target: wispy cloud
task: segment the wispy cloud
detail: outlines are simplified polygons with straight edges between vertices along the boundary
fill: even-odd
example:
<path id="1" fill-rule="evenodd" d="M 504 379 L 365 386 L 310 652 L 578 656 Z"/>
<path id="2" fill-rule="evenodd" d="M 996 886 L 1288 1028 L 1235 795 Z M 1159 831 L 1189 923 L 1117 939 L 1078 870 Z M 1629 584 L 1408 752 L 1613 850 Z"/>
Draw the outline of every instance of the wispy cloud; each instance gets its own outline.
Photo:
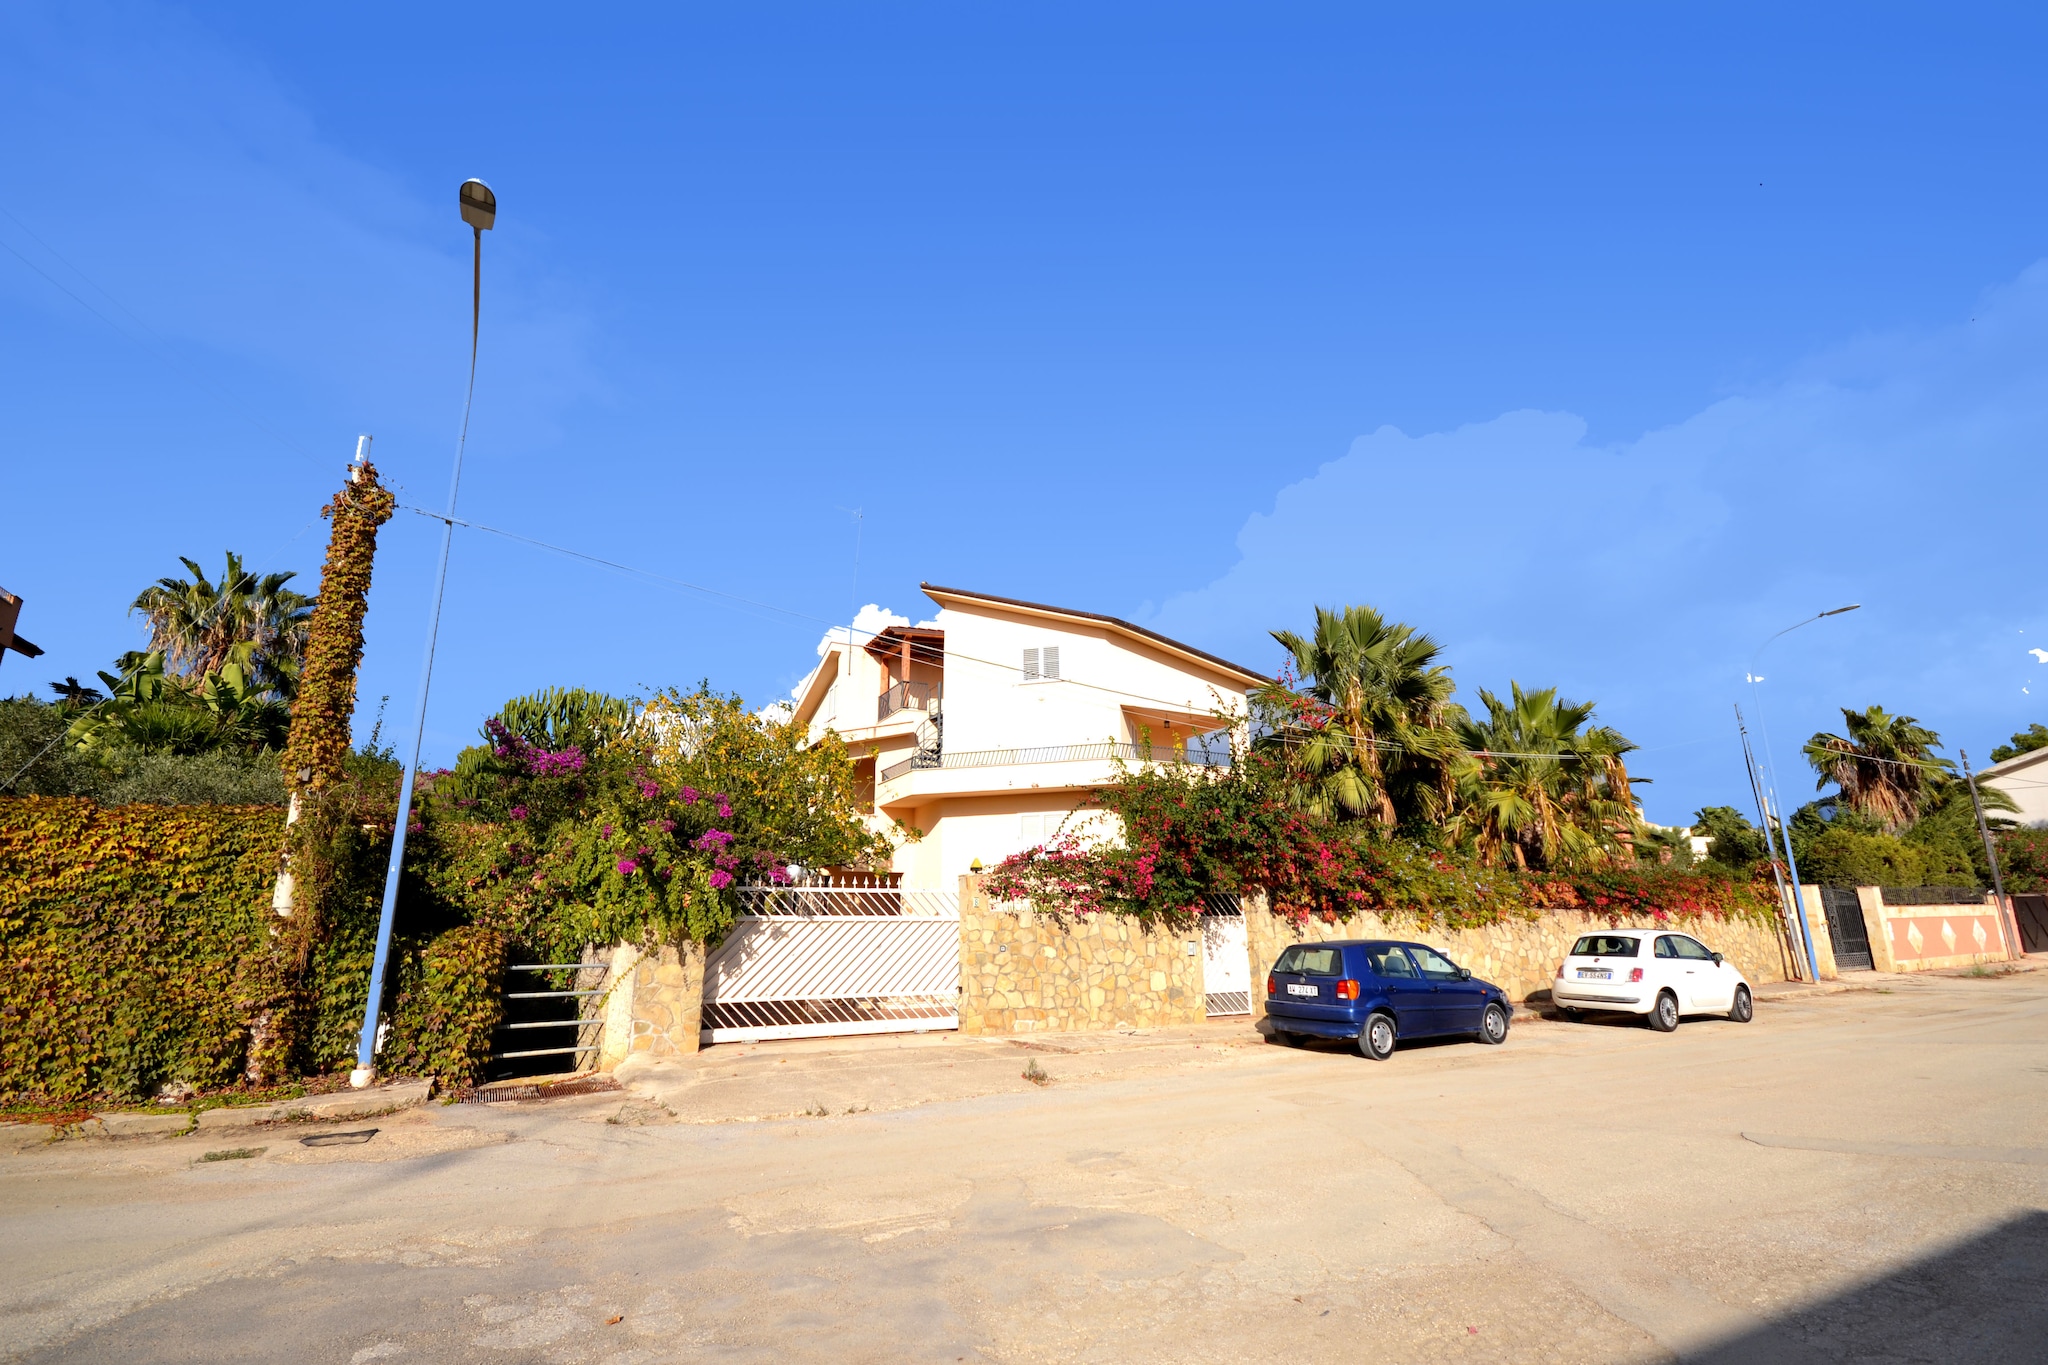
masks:
<path id="1" fill-rule="evenodd" d="M 1167 601 L 1149 624 L 1259 658 L 1268 628 L 1301 626 L 1315 603 L 1369 602 L 1440 636 L 1465 687 L 1555 682 L 1649 747 L 1707 739 L 1709 744 L 1642 756 L 1641 770 L 1660 779 L 1651 804 L 1665 820 L 1683 819 L 1694 804 L 1736 798 L 1728 702 L 1749 695 L 1743 679 L 1761 640 L 1791 622 L 1857 600 L 1864 611 L 1805 629 L 1770 646 L 1769 716 L 1785 743 L 1835 719 L 1831 707 L 1876 701 L 1917 714 L 1955 741 L 1985 746 L 2031 716 L 2008 641 L 2045 612 L 2029 536 L 2042 489 L 2039 452 L 2048 444 L 2048 266 L 2038 265 L 1979 300 L 1967 319 L 1932 331 L 1860 337 L 1811 358 L 1775 383 L 1723 399 L 1683 421 L 1619 444 L 1588 444 L 1585 422 L 1570 413 L 1516 412 L 1455 430 L 1414 436 L 1383 427 L 1248 518 L 1238 536 L 1239 561 L 1217 581 Z"/>

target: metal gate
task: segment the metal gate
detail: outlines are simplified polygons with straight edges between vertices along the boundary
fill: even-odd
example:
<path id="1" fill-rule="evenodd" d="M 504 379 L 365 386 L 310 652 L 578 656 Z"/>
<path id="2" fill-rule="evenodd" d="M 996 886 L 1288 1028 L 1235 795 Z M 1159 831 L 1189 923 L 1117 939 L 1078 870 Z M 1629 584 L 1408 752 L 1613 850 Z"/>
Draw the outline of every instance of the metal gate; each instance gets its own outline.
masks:
<path id="1" fill-rule="evenodd" d="M 2011 896 L 2015 920 L 2021 939 L 2021 950 L 2026 953 L 2048 953 L 2048 895 L 2032 893 L 2019 893 Z"/>
<path id="2" fill-rule="evenodd" d="M 957 1029 L 959 979 L 959 910 L 957 894 L 892 889 L 750 888 L 743 893 L 747 912 L 705 963 L 702 1038 L 709 1042 Z"/>
<path id="3" fill-rule="evenodd" d="M 1873 969 L 1873 959 L 1861 907 L 1854 888 L 1822 886 L 1820 892 L 1837 969 L 1868 970 Z"/>
<path id="4" fill-rule="evenodd" d="M 1234 897 L 1215 897 L 1202 918 L 1204 946 L 1204 980 L 1206 996 L 1206 1014 L 1211 1017 L 1249 1014 L 1249 970 L 1246 923 L 1240 904 Z"/>

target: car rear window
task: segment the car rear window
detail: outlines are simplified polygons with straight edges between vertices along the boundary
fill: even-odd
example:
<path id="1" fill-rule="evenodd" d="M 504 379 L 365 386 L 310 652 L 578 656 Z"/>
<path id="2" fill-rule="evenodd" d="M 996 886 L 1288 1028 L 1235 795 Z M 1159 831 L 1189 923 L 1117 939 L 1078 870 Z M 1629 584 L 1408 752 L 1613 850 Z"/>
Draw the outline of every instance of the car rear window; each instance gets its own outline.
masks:
<path id="1" fill-rule="evenodd" d="M 1571 951 L 1571 956 L 1632 957 L 1637 954 L 1639 941 L 1636 937 L 1606 934 L 1581 936 Z"/>
<path id="2" fill-rule="evenodd" d="M 1321 976 L 1339 976 L 1342 970 L 1342 952 L 1339 948 L 1293 945 L 1284 951 L 1274 967 L 1275 972 Z"/>

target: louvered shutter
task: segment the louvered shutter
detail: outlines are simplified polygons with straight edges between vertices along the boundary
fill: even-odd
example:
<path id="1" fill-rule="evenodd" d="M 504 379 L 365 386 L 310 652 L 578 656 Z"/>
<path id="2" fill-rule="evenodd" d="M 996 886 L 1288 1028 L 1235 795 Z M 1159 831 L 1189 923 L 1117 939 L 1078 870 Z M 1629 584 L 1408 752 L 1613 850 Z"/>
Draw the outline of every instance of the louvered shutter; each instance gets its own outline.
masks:
<path id="1" fill-rule="evenodd" d="M 1058 679 L 1060 675 L 1059 659 L 1060 651 L 1059 647 L 1044 647 L 1041 657 L 1042 676 L 1047 679 Z"/>
<path id="2" fill-rule="evenodd" d="M 1040 675 L 1039 649 L 1035 648 L 1025 648 L 1022 652 L 1022 675 L 1025 680 L 1036 680 Z"/>

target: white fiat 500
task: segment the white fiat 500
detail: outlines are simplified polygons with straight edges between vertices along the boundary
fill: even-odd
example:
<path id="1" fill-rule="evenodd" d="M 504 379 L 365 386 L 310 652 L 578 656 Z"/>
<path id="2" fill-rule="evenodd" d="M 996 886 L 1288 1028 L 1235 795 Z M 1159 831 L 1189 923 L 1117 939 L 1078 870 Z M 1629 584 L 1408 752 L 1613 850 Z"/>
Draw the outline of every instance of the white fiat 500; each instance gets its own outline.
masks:
<path id="1" fill-rule="evenodd" d="M 1613 929 L 1581 936 L 1558 969 L 1552 990 L 1553 1001 L 1566 1019 L 1578 1019 L 1588 1012 L 1625 1012 L 1643 1015 L 1651 1028 L 1666 1032 L 1676 1029 L 1683 1014 L 1715 1014 L 1743 1023 L 1753 1018 L 1753 997 L 1747 981 L 1735 966 L 1691 936 L 1671 929 Z"/>

